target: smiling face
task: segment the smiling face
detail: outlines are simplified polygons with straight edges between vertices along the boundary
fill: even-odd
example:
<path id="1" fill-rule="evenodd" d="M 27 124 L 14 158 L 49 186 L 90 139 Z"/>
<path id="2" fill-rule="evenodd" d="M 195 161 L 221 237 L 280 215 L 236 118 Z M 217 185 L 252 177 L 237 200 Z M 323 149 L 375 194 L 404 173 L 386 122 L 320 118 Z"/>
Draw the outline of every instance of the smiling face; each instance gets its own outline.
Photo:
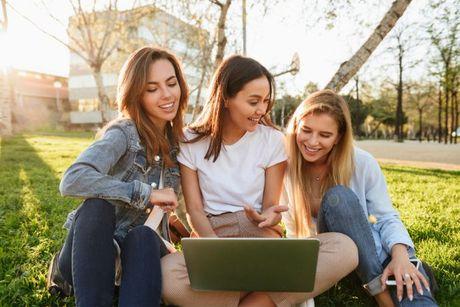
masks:
<path id="1" fill-rule="evenodd" d="M 270 85 L 268 79 L 264 76 L 246 83 L 240 91 L 233 97 L 229 99 L 225 104 L 227 110 L 226 115 L 226 119 L 224 125 L 224 129 L 242 132 L 243 135 L 246 131 L 254 131 L 261 118 L 265 115 L 270 101 Z"/>
<path id="2" fill-rule="evenodd" d="M 173 65 L 167 59 L 159 59 L 150 65 L 145 91 L 142 97 L 142 105 L 151 120 L 159 129 L 163 130 L 165 126 L 166 122 L 173 120 L 178 112 L 179 102 L 181 95 L 181 91 L 175 72 Z"/>
<path id="3" fill-rule="evenodd" d="M 335 119 L 330 115 L 326 113 L 321 113 L 317 114 L 311 113 L 303 117 L 298 123 L 296 133 L 296 143 L 303 157 L 307 162 L 315 164 L 320 164 L 325 162 L 334 145 L 338 143 L 340 139 L 338 125 Z"/>

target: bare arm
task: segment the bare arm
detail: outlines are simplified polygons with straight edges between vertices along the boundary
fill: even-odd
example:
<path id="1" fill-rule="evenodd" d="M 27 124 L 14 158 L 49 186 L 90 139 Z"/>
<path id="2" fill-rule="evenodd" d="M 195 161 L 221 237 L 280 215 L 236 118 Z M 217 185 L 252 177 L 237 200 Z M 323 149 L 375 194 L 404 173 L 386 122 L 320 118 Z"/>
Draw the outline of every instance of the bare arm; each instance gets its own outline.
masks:
<path id="1" fill-rule="evenodd" d="M 217 237 L 211 226 L 203 208 L 202 196 L 201 194 L 197 172 L 182 164 L 180 164 L 181 177 L 181 181 L 183 193 L 185 201 L 187 213 L 189 217 L 189 221 L 191 228 L 192 226 L 193 231 L 197 233 L 199 237 Z"/>
<path id="2" fill-rule="evenodd" d="M 263 201 L 262 205 L 263 211 L 267 210 L 270 207 L 279 204 L 284 178 L 285 171 L 287 166 L 287 162 L 283 161 L 270 167 L 266 169 L 265 174 L 265 183 L 264 188 Z"/>
<path id="3" fill-rule="evenodd" d="M 278 224 L 281 220 L 281 212 L 287 211 L 288 207 L 279 205 L 285 170 L 287 165 L 287 161 L 283 161 L 266 169 L 265 174 L 265 181 L 262 208 L 262 213 L 256 212 L 252 207 L 246 206 L 245 209 L 246 214 L 249 219 L 255 221 L 259 227 L 270 227 Z"/>

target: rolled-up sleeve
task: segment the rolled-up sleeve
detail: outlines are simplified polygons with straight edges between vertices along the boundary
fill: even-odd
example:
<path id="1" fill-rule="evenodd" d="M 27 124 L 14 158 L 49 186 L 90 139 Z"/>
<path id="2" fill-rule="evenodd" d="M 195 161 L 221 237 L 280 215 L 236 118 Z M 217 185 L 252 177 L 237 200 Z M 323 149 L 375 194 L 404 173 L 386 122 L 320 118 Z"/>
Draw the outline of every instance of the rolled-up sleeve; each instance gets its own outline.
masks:
<path id="1" fill-rule="evenodd" d="M 135 180 L 131 182 L 124 182 L 108 174 L 113 167 L 128 150 L 129 140 L 124 131 L 120 128 L 116 126 L 112 126 L 107 130 L 102 138 L 96 141 L 80 154 L 76 161 L 68 168 L 63 177 L 60 184 L 60 191 L 63 196 L 68 196 L 86 198 L 97 198 L 122 201 L 136 208 L 143 209 L 150 204 L 149 203 L 151 188 L 148 184 Z"/>

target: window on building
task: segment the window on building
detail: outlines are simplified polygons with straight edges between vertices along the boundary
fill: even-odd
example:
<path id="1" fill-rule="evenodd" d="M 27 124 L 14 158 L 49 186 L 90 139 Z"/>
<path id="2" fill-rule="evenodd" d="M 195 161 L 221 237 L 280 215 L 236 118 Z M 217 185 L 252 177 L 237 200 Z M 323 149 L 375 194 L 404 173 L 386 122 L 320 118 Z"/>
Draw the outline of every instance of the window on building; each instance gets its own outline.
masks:
<path id="1" fill-rule="evenodd" d="M 101 108 L 99 108 L 100 104 L 98 99 L 79 99 L 78 102 L 78 111 L 82 112 L 86 112 L 97 111 Z"/>

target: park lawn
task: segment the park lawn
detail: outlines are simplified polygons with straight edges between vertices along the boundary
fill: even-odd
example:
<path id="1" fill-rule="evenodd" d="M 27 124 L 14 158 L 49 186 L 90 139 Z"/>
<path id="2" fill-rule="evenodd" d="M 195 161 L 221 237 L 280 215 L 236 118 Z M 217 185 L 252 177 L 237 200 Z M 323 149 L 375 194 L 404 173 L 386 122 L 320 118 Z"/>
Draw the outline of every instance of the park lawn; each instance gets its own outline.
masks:
<path id="1" fill-rule="evenodd" d="M 83 149 L 89 145 L 93 139 L 93 134 L 84 132 L 52 132 L 16 136 L 1 140 L 0 151 L 0 306 L 52 306 L 73 305 L 73 299 L 63 300 L 50 296 L 45 289 L 47 267 L 52 256 L 60 247 L 65 237 L 65 231 L 61 228 L 68 212 L 79 204 L 79 200 L 60 197 L 58 189 L 59 182 L 63 172 Z M 436 296 L 441 306 L 460 306 L 460 172 L 422 169 L 393 166 L 383 166 L 392 198 L 417 247 L 419 257 L 433 266 L 441 290 Z M 329 291 L 315 299 L 316 306 L 370 306 L 372 301 L 357 284 L 356 277 L 350 276 Z M 339 258 L 336 265 L 340 265 Z"/>

